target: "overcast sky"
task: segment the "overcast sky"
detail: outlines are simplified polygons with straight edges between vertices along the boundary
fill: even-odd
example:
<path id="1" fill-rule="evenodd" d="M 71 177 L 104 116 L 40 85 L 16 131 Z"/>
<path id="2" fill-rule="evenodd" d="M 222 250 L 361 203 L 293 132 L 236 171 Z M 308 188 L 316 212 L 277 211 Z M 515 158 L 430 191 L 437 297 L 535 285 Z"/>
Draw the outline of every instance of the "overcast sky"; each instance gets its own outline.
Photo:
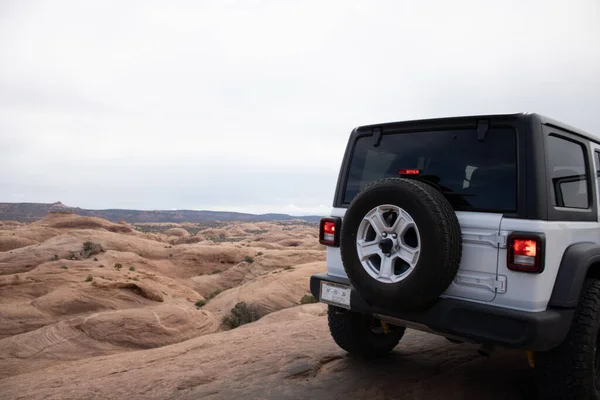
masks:
<path id="1" fill-rule="evenodd" d="M 480 113 L 539 112 L 600 135 L 600 4 L 599 0 L 547 1 L 282 1 L 48 1 L 0 0 L 0 202 L 56 202 L 85 208 L 204 209 L 325 215 L 330 208 L 340 163 L 350 130 L 357 125 L 397 120 Z"/>

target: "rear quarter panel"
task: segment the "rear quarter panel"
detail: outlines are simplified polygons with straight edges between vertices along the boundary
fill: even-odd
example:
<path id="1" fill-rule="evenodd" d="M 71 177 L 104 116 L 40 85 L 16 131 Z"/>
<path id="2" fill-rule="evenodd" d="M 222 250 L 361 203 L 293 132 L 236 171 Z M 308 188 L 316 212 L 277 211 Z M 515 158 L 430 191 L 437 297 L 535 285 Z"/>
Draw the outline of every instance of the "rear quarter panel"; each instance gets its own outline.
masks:
<path id="1" fill-rule="evenodd" d="M 507 268 L 507 248 L 500 249 L 498 271 L 499 276 L 507 276 L 507 288 L 506 293 L 497 295 L 492 304 L 499 306 L 532 312 L 545 310 L 551 295 L 558 272 L 559 266 L 566 248 L 573 244 L 584 242 L 600 243 L 597 222 L 580 222 L 538 221 L 504 218 L 501 224 L 501 231 L 518 231 L 540 233 L 545 234 L 545 266 L 543 272 L 538 274 L 514 271 Z"/>

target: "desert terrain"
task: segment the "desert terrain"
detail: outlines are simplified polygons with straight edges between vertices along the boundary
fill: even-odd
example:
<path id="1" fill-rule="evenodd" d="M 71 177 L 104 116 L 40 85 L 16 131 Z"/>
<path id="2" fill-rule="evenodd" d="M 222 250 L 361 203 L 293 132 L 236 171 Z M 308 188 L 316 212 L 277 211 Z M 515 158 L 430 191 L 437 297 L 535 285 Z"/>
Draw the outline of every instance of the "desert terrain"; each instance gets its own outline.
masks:
<path id="1" fill-rule="evenodd" d="M 260 398 L 276 399 L 385 398 L 430 399 L 529 398 L 533 379 L 523 352 L 499 351 L 488 359 L 477 354 L 475 346 L 455 344 L 439 337 L 409 330 L 391 356 L 370 363 L 351 358 L 335 345 L 327 330 L 326 305 L 314 304 L 308 290 L 309 275 L 325 270 L 325 248 L 318 243 L 316 225 L 301 221 L 198 223 L 167 224 L 155 223 L 137 224 L 119 223 L 57 211 L 34 223 L 0 221 L 0 399 L 177 399 Z"/>

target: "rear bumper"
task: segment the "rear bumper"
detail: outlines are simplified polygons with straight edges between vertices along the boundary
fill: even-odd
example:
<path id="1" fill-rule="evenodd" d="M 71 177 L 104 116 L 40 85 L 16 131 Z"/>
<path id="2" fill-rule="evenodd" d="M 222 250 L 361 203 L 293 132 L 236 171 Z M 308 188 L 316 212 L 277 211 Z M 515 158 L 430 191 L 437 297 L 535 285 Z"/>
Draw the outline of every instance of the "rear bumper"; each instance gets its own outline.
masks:
<path id="1" fill-rule="evenodd" d="M 353 287 L 351 293 L 351 310 L 363 314 L 375 314 L 400 325 L 448 336 L 458 337 L 481 343 L 490 343 L 508 347 L 539 351 L 549 350 L 561 343 L 567 335 L 574 313 L 574 309 L 550 309 L 536 313 L 501 308 L 484 304 L 445 298 L 440 298 L 428 309 L 416 311 L 406 311 L 371 307 Z M 331 276 L 326 273 L 311 276 L 310 289 L 314 297 L 320 300 L 320 289 L 322 280 L 352 287 L 348 279 Z"/>

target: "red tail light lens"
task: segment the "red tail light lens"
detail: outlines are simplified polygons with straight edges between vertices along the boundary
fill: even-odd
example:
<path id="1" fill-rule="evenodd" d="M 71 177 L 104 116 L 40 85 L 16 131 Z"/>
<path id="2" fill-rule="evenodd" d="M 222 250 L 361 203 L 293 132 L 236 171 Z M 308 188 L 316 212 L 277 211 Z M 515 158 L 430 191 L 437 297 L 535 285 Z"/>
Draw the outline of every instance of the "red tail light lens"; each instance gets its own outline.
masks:
<path id="1" fill-rule="evenodd" d="M 544 270 L 543 257 L 543 248 L 544 238 L 542 235 L 534 234 L 513 234 L 509 236 L 508 245 L 508 261 L 507 265 L 509 269 L 526 272 L 540 273 Z"/>
<path id="2" fill-rule="evenodd" d="M 339 246 L 339 230 L 341 222 L 341 219 L 336 217 L 337 218 L 324 218 L 320 220 L 319 241 L 320 243 L 329 246 Z"/>

